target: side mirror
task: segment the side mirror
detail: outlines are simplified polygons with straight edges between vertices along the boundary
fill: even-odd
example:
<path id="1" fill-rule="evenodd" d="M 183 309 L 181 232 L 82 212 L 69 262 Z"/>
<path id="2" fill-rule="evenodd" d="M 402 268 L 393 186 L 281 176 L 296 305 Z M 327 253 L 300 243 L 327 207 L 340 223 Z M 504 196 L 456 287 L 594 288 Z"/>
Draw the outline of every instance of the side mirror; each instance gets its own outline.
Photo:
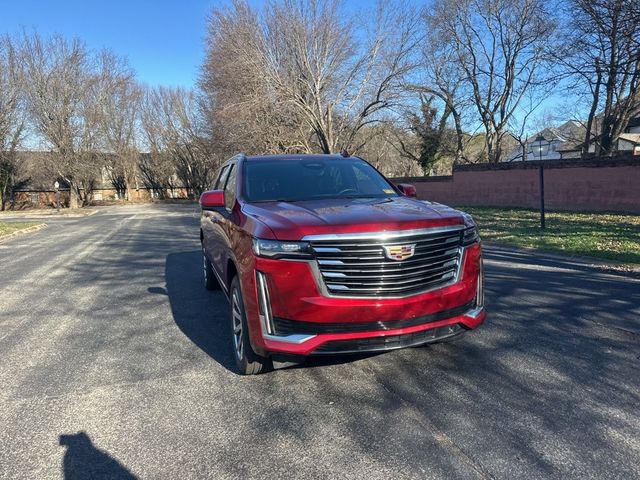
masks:
<path id="1" fill-rule="evenodd" d="M 414 198 L 417 197 L 417 194 L 415 186 L 410 184 L 398 184 L 397 186 L 398 188 L 405 196 Z"/>
<path id="2" fill-rule="evenodd" d="M 213 190 L 202 193 L 200 200 L 200 204 L 202 209 L 208 209 L 220 207 L 225 207 L 224 190 Z"/>

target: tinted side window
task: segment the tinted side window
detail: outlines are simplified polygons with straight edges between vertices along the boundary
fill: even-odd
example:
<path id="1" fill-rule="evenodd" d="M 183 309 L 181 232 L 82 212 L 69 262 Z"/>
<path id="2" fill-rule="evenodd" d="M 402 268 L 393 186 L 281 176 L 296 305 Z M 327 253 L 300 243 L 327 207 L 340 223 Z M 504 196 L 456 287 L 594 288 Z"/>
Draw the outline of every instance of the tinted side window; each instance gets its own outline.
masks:
<path id="1" fill-rule="evenodd" d="M 226 182 L 225 189 L 225 207 L 229 210 L 231 210 L 235 201 L 236 195 L 236 175 L 237 169 L 235 164 L 230 165 L 230 171 Z"/>
<path id="2" fill-rule="evenodd" d="M 216 182 L 214 186 L 214 190 L 218 190 L 223 188 L 224 187 L 229 168 L 229 167 L 230 166 L 227 165 L 223 166 L 219 174 Z"/>

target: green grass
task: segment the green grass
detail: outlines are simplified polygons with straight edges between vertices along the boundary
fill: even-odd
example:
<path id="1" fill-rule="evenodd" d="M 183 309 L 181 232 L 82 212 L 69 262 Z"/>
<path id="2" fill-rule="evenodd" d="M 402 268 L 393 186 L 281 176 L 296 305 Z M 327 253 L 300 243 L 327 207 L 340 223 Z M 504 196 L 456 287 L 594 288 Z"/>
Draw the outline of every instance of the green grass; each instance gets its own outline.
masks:
<path id="1" fill-rule="evenodd" d="M 30 222 L 12 222 L 10 223 L 0 222 L 0 238 L 1 238 L 15 232 L 28 228 L 32 226 L 38 225 L 38 223 Z"/>
<path id="2" fill-rule="evenodd" d="M 574 255 L 586 256 L 630 264 L 640 264 L 640 215 L 632 215 L 592 213 L 546 212 L 546 231 L 540 230 L 540 216 L 538 210 L 480 207 L 461 207 L 461 209 L 471 214 L 479 226 L 482 239 L 486 241 L 503 243 L 525 248 L 532 248 Z"/>

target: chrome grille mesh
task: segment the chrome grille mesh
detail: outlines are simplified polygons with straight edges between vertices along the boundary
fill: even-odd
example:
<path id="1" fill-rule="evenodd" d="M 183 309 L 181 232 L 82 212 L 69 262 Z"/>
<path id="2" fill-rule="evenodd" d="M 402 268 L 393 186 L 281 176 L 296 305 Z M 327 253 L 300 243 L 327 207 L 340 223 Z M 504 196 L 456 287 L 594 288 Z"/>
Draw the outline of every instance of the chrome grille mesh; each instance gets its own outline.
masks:
<path id="1" fill-rule="evenodd" d="M 336 296 L 379 297 L 405 296 L 443 287 L 455 281 L 461 260 L 462 226 L 448 229 L 430 229 L 408 232 L 397 232 L 381 236 L 343 237 L 337 236 L 325 239 L 311 238 L 310 243 L 315 253 L 322 279 L 329 293 Z M 384 247 L 410 246 L 414 244 L 414 255 L 404 260 L 392 260 L 386 255 Z"/>

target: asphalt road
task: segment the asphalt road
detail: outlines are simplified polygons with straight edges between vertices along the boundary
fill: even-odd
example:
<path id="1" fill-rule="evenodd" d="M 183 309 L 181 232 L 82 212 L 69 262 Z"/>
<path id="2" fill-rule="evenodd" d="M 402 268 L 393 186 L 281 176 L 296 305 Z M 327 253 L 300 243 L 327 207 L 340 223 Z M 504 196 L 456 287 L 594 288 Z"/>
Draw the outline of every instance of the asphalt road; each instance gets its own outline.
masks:
<path id="1" fill-rule="evenodd" d="M 302 366 L 255 377 L 239 377 L 230 370 L 232 355 L 227 338 L 227 303 L 221 292 L 206 292 L 201 285 L 197 216 L 192 205 L 105 208 L 91 218 L 46 220 L 48 229 L 0 244 L 0 477 L 27 479 L 68 478 L 361 478 L 369 480 L 380 478 L 640 478 L 640 281 L 553 257 L 488 248 L 486 262 L 488 319 L 484 326 L 455 343 L 397 351 L 373 356 L 311 361 Z"/>

